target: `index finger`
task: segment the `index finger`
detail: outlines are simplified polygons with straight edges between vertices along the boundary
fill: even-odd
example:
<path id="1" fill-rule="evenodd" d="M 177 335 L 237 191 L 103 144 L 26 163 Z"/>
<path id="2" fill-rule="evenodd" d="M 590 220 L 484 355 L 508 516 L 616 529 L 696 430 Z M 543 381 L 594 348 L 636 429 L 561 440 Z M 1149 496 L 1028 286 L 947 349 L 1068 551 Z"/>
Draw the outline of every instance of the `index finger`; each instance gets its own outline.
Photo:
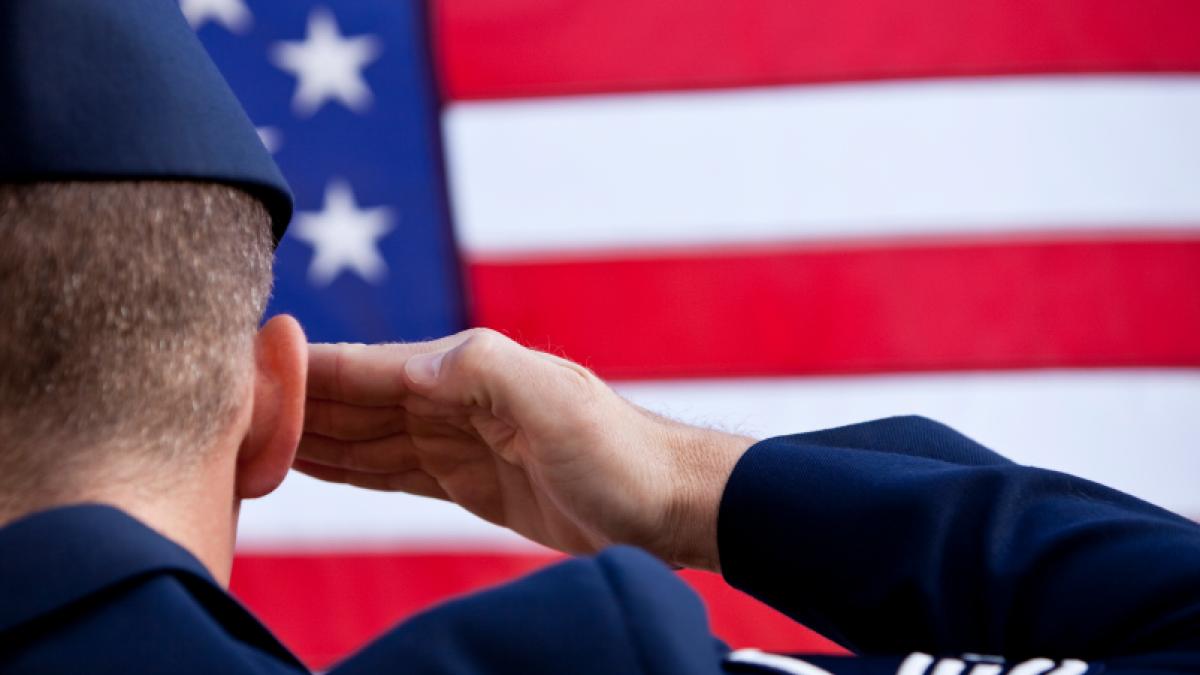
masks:
<path id="1" fill-rule="evenodd" d="M 404 377 L 404 365 L 411 355 L 451 348 L 467 339 L 468 334 L 461 333 L 431 341 L 410 343 L 395 343 L 372 345 L 343 343 L 333 344 L 310 344 L 308 350 L 309 359 L 307 385 L 307 397 L 367 406 L 386 406 L 397 405 L 410 393 Z"/>

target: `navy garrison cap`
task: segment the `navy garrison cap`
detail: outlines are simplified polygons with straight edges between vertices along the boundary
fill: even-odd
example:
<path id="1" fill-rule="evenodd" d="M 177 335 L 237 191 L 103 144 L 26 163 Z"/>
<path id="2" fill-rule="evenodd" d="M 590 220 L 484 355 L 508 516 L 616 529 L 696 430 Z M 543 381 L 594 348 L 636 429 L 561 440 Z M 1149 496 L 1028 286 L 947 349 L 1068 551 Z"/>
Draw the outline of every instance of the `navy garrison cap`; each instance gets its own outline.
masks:
<path id="1" fill-rule="evenodd" d="M 0 182 L 61 180 L 179 179 L 232 184 L 261 199 L 271 215 L 276 242 L 282 237 L 292 213 L 292 198 L 287 184 L 241 106 L 185 20 L 175 0 L 0 0 Z"/>

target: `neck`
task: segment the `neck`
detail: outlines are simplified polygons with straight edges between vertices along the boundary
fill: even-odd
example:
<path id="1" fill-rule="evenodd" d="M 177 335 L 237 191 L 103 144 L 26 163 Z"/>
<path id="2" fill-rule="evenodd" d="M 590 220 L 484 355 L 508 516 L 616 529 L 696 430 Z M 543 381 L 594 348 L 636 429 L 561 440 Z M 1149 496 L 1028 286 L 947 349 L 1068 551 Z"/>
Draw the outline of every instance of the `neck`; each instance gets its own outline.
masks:
<path id="1" fill-rule="evenodd" d="M 148 495 L 131 498 L 125 495 L 113 495 L 113 499 L 96 499 L 122 509 L 159 533 L 186 549 L 204 565 L 222 587 L 228 587 L 231 571 L 240 501 L 232 495 L 232 471 L 223 484 L 229 487 L 225 490 L 211 489 L 213 482 L 202 480 L 194 482 L 184 480 L 177 484 L 153 497 Z"/>
<path id="2" fill-rule="evenodd" d="M 43 491 L 35 500 L 0 505 L 0 526 L 34 512 L 73 504 L 94 503 L 106 504 L 120 509 L 186 549 L 204 565 L 222 587 L 228 587 L 240 501 L 233 494 L 233 453 L 213 453 L 214 457 L 205 459 L 164 485 L 142 479 L 131 472 L 116 472 L 123 474 L 117 479 L 101 480 L 93 478 L 91 484 L 66 491 Z M 115 472 L 105 471 L 109 477 Z"/>

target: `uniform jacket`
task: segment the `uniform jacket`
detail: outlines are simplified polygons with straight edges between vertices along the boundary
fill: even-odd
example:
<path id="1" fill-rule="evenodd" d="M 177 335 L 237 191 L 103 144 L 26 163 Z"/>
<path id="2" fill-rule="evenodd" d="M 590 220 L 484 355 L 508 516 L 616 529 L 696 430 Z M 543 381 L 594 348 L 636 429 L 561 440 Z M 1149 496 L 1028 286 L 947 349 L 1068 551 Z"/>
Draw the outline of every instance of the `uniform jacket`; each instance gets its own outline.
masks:
<path id="1" fill-rule="evenodd" d="M 921 418 L 897 418 L 759 442 L 740 460 L 726 488 L 720 509 L 718 534 L 722 571 L 729 582 L 855 651 L 851 657 L 769 655 L 752 650 L 731 651 L 710 634 L 701 602 L 668 568 L 639 550 L 617 547 L 590 558 L 572 559 L 512 583 L 439 606 L 404 622 L 332 671 L 337 674 L 378 673 L 800 673 L 880 673 L 956 675 L 1200 672 L 1200 525 L 1105 487 L 1064 474 L 1015 464 L 945 427 Z M 216 583 L 192 555 L 115 508 L 82 504 L 33 514 L 0 530 L 0 673 L 303 673 L 302 664 Z"/>

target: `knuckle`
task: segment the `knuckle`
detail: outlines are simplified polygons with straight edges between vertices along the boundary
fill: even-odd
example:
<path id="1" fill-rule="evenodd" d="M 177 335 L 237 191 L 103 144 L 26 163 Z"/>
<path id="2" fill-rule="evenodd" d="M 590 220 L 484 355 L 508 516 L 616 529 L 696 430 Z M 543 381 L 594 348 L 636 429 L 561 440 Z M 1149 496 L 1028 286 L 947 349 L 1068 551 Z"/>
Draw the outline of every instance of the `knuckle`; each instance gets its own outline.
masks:
<path id="1" fill-rule="evenodd" d="M 562 387 L 560 391 L 564 405 L 564 415 L 567 420 L 577 426 L 599 432 L 599 426 L 603 426 L 600 413 L 611 390 L 596 375 L 586 368 L 571 362 L 564 362 L 559 370 Z"/>
<path id="2" fill-rule="evenodd" d="M 499 341 L 505 341 L 508 339 L 501 333 L 493 329 L 485 327 L 476 327 L 468 329 L 465 333 L 468 337 L 467 342 L 474 342 L 491 343 Z"/>
<path id="3" fill-rule="evenodd" d="M 490 329 L 472 329 L 471 336 L 463 343 L 458 366 L 467 375 L 482 375 L 489 371 L 490 367 L 497 362 L 503 351 L 509 348 L 510 341 L 498 332 Z"/>
<path id="4" fill-rule="evenodd" d="M 609 387 L 591 370 L 583 365 L 563 357 L 547 353 L 540 353 L 542 357 L 552 365 L 552 371 L 565 390 L 566 394 L 579 397 L 586 401 L 594 399 Z"/>
<path id="5" fill-rule="evenodd" d="M 579 396 L 583 402 L 590 402 L 598 397 L 601 389 L 604 385 L 592 371 L 576 363 L 568 361 L 563 364 L 563 378 L 568 389 Z"/>
<path id="6" fill-rule="evenodd" d="M 473 337 L 483 335 L 498 335 L 499 333 L 493 329 L 486 327 L 471 327 L 462 332 L 469 337 Z"/>

